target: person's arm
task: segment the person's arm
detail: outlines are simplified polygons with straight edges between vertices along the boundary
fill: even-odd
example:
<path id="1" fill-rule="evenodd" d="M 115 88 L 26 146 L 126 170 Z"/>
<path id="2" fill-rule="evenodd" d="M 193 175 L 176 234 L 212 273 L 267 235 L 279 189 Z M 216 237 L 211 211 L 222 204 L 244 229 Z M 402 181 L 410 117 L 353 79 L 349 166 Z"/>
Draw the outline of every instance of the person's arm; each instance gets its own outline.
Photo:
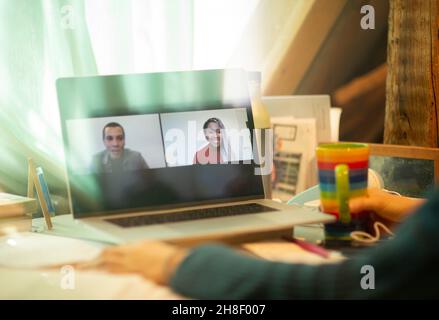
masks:
<path id="1" fill-rule="evenodd" d="M 439 296 L 439 278 L 436 271 L 439 258 L 439 248 L 436 244 L 439 240 L 439 192 L 418 210 L 417 214 L 409 217 L 396 233 L 396 238 L 369 249 L 365 249 L 360 256 L 335 264 L 326 264 L 314 266 L 265 261 L 248 257 L 222 246 L 201 246 L 191 251 L 177 268 L 170 280 L 170 286 L 179 293 L 193 298 L 216 299 L 287 299 L 298 298 L 305 299 L 374 298 L 430 298 Z"/>
<path id="2" fill-rule="evenodd" d="M 110 272 L 117 273 L 138 273 L 146 278 L 150 279 L 159 284 L 167 285 L 171 277 L 177 268 L 188 254 L 188 250 L 162 242 L 156 241 L 144 241 L 133 244 L 117 246 L 105 249 L 98 260 L 102 263 L 99 266 Z M 78 264 L 78 269 L 82 268 L 82 264 Z M 88 267 L 88 262 L 83 265 Z"/>
<path id="3" fill-rule="evenodd" d="M 103 265 L 108 271 L 123 272 L 138 272 L 147 278 L 162 284 L 168 284 L 177 292 L 192 298 L 229 299 L 352 298 L 438 297 L 439 291 L 439 277 L 435 274 L 439 257 L 439 248 L 436 244 L 439 240 L 439 214 L 439 198 L 437 193 L 434 198 L 420 208 L 418 214 L 412 216 L 402 226 L 394 239 L 369 250 L 365 250 L 362 255 L 338 264 L 313 266 L 275 262 L 249 257 L 221 245 L 206 245 L 195 248 L 190 251 L 162 243 L 150 242 L 137 245 L 108 249 L 103 256 Z"/>
<path id="4" fill-rule="evenodd" d="M 124 151 L 129 155 L 127 155 L 128 157 L 127 162 L 128 160 L 130 170 L 135 170 L 148 169 L 149 167 L 146 162 L 144 158 L 140 152 L 127 149 L 127 150 Z"/>
<path id="5" fill-rule="evenodd" d="M 140 157 L 140 168 L 143 169 L 149 169 L 149 167 L 146 162 L 142 155 L 140 154 L 139 153 Z"/>

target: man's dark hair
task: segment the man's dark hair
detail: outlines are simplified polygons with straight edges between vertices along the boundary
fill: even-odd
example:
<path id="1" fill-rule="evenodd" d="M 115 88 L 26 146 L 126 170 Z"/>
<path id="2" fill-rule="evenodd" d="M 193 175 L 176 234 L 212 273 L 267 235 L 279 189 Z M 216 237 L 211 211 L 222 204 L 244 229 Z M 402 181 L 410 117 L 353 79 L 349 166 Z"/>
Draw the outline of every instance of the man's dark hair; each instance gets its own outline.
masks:
<path id="1" fill-rule="evenodd" d="M 125 138 L 125 134 L 124 129 L 119 123 L 115 122 L 109 122 L 111 123 L 107 123 L 104 127 L 102 133 L 102 137 L 104 141 L 105 139 L 105 129 L 108 127 L 120 127 L 122 130 L 124 140 Z"/>
<path id="2" fill-rule="evenodd" d="M 217 125 L 221 128 L 219 129 L 225 129 L 225 127 L 221 120 L 217 118 L 210 118 L 204 123 L 203 128 L 203 129 L 207 129 L 209 124 L 210 123 L 214 123 L 219 124 Z"/>

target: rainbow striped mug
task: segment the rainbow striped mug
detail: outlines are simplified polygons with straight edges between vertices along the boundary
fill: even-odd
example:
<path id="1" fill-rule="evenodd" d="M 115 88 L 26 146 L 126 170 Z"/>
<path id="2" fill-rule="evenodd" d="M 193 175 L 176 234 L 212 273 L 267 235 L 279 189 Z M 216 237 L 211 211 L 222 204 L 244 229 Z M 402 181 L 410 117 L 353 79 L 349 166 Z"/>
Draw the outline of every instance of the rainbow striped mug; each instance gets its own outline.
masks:
<path id="1" fill-rule="evenodd" d="M 337 222 L 325 225 L 325 240 L 351 240 L 350 233 L 357 230 L 366 230 L 368 222 L 366 215 L 354 215 L 349 212 L 349 198 L 361 196 L 367 194 L 368 178 L 369 145 L 360 143 L 329 143 L 319 145 L 316 150 L 318 167 L 321 207 L 323 212 L 337 216 Z"/>

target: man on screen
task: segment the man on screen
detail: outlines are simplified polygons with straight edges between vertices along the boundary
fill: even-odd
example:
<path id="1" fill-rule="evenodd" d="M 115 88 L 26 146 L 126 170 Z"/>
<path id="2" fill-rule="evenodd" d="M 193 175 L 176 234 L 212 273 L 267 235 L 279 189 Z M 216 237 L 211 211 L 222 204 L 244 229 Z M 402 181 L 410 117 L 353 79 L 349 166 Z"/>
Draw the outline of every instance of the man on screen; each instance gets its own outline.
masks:
<path id="1" fill-rule="evenodd" d="M 102 133 L 103 141 L 106 149 L 94 155 L 92 162 L 92 168 L 95 173 L 114 173 L 128 171 L 147 169 L 148 167 L 147 163 L 139 152 L 125 148 L 125 132 L 123 127 L 119 123 L 111 122 L 104 126 Z"/>

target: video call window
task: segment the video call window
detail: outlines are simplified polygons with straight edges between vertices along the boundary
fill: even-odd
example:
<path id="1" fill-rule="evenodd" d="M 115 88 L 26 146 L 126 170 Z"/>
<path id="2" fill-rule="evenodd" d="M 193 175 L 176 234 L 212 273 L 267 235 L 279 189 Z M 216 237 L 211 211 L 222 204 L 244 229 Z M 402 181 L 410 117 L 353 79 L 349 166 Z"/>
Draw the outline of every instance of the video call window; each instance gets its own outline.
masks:
<path id="1" fill-rule="evenodd" d="M 232 109 L 223 109 L 170 113 L 164 113 L 160 115 L 164 142 L 166 163 L 168 167 L 196 165 L 238 163 L 243 162 L 251 163 L 253 156 L 250 131 L 247 126 L 247 113 L 245 108 L 234 108 Z"/>
<path id="2" fill-rule="evenodd" d="M 250 131 L 247 127 L 247 113 L 245 108 L 223 109 L 155 114 L 106 117 L 68 120 L 66 124 L 69 142 L 69 161 L 71 170 L 77 174 L 108 174 L 121 172 L 170 167 L 213 164 L 251 163 L 253 156 Z"/>
<path id="3" fill-rule="evenodd" d="M 141 115 L 106 117 L 68 120 L 66 124 L 69 143 L 69 161 L 72 171 L 78 174 L 103 173 L 113 173 L 117 171 L 131 171 L 166 167 L 158 113 L 150 115 Z"/>

